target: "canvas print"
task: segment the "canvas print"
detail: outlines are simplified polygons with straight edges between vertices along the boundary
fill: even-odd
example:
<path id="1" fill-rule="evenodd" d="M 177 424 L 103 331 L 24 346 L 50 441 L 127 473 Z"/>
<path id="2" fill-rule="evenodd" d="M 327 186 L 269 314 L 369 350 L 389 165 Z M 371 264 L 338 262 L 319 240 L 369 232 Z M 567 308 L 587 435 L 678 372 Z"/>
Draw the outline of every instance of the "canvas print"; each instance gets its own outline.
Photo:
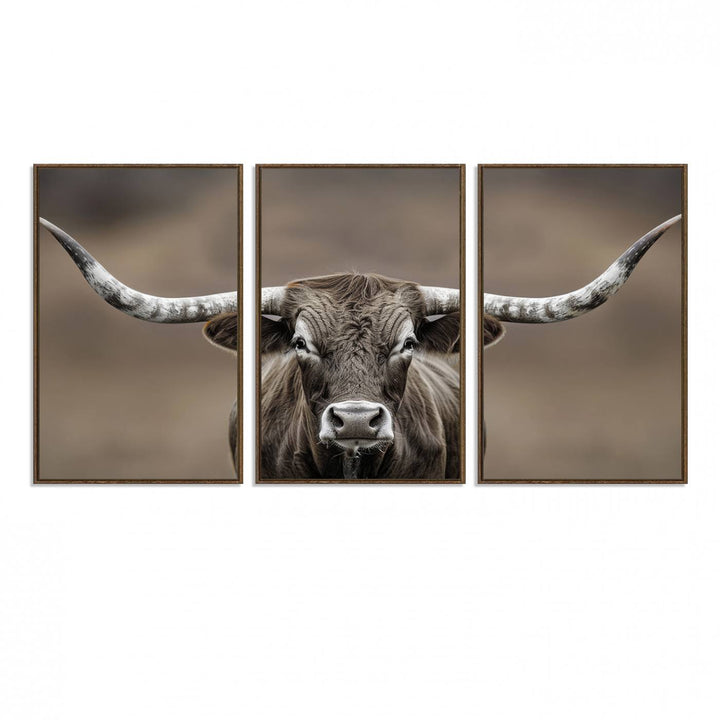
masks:
<path id="1" fill-rule="evenodd" d="M 686 166 L 484 166 L 479 169 L 482 297 L 481 428 L 481 479 L 486 482 L 686 482 L 686 373 L 685 244 Z"/>
<path id="2" fill-rule="evenodd" d="M 238 298 L 242 168 L 238 166 L 39 166 L 35 167 L 36 234 L 35 241 L 35 482 L 237 482 L 241 463 L 238 421 Z"/>
<path id="3" fill-rule="evenodd" d="M 463 418 L 462 337 L 464 208 L 464 166 L 259 166 L 257 171 L 258 419 L 258 482 L 460 482 L 463 478 Z"/>

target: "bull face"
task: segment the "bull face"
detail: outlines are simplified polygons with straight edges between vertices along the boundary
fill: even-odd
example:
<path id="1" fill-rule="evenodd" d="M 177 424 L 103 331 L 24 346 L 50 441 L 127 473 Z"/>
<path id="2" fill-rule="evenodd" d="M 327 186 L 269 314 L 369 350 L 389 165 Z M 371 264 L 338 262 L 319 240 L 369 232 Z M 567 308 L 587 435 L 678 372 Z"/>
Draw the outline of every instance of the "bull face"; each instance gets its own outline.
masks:
<path id="1" fill-rule="evenodd" d="M 448 353 L 456 349 L 460 332 L 459 311 L 450 312 L 433 321 L 427 319 L 428 305 L 422 288 L 414 284 L 373 275 L 345 274 L 298 281 L 283 288 L 282 301 L 275 309 L 280 316 L 278 320 L 262 317 L 262 352 L 278 351 L 293 355 L 300 372 L 304 398 L 314 418 L 314 431 L 319 442 L 341 448 L 349 455 L 380 450 L 393 443 L 397 429 L 397 413 L 402 402 L 411 365 L 425 352 Z"/>

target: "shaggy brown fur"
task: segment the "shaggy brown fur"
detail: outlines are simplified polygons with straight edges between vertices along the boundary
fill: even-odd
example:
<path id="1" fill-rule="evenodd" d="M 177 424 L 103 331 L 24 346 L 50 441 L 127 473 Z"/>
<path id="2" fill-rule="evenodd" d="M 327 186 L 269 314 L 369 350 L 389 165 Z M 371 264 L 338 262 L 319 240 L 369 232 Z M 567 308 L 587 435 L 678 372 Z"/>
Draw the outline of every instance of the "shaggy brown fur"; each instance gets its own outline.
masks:
<path id="1" fill-rule="evenodd" d="M 505 327 L 495 318 L 488 315 L 483 315 L 483 344 L 485 348 L 500 341 L 505 336 Z"/>
<path id="2" fill-rule="evenodd" d="M 261 478 L 343 478 L 344 450 L 319 443 L 319 417 L 330 403 L 359 399 L 383 404 L 392 414 L 395 440 L 385 447 L 365 451 L 360 458 L 357 478 L 459 479 L 459 376 L 449 355 L 459 349 L 460 313 L 452 313 L 432 322 L 427 320 L 422 296 L 416 284 L 369 274 L 341 274 L 290 282 L 278 321 L 262 317 L 261 348 L 263 355 L 261 410 Z M 300 318 L 317 353 L 297 352 L 291 344 Z M 418 341 L 414 351 L 390 353 L 394 347 L 405 342 L 409 331 Z"/>
<path id="3" fill-rule="evenodd" d="M 227 350 L 237 353 L 238 343 L 238 313 L 226 313 L 218 316 L 207 322 L 203 328 L 203 333 L 210 342 Z M 233 462 L 237 475 L 239 476 L 238 426 L 237 399 L 231 409 L 229 424 L 229 441 L 233 457 Z"/>
<path id="4" fill-rule="evenodd" d="M 489 315 L 483 315 L 483 346 L 486 348 L 500 341 L 505 336 L 505 329 L 501 322 Z M 482 426 L 482 451 L 484 456 L 487 442 L 486 435 L 486 425 L 483 417 Z"/>

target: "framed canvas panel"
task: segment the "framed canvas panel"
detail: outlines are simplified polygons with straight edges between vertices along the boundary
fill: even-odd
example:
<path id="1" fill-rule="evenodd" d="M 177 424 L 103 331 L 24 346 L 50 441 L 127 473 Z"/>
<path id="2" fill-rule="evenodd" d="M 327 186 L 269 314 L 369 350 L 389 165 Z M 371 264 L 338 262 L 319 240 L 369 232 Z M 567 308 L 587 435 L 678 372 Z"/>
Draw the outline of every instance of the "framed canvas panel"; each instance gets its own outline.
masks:
<path id="1" fill-rule="evenodd" d="M 337 482 L 354 483 L 459 483 L 464 481 L 464 359 L 463 336 L 464 262 L 464 165 L 262 165 L 257 167 L 256 250 L 257 272 L 257 483 Z"/>
<path id="2" fill-rule="evenodd" d="M 687 483 L 687 272 L 687 167 L 683 165 L 552 166 L 486 165 L 479 168 L 480 214 L 480 358 L 480 477 L 483 482 Z"/>
<path id="3" fill-rule="evenodd" d="M 35 483 L 240 483 L 241 456 L 240 429 L 241 385 L 236 353 L 243 337 L 239 331 L 238 290 L 241 286 L 242 200 L 242 165 L 36 165 L 34 170 L 35 202 Z"/>

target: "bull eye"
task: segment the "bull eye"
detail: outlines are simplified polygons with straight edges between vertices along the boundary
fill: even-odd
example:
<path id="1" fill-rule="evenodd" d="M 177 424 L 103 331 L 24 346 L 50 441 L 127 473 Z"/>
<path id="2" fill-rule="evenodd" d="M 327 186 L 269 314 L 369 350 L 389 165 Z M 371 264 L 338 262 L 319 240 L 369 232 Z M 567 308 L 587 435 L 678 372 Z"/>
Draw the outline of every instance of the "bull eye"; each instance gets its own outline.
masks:
<path id="1" fill-rule="evenodd" d="M 292 342 L 293 348 L 297 350 L 306 350 L 307 346 L 306 341 L 301 337 L 296 337 Z"/>
<path id="2" fill-rule="evenodd" d="M 417 344 L 417 340 L 413 337 L 406 339 L 404 343 L 402 348 L 403 352 L 412 352 L 416 348 Z"/>

